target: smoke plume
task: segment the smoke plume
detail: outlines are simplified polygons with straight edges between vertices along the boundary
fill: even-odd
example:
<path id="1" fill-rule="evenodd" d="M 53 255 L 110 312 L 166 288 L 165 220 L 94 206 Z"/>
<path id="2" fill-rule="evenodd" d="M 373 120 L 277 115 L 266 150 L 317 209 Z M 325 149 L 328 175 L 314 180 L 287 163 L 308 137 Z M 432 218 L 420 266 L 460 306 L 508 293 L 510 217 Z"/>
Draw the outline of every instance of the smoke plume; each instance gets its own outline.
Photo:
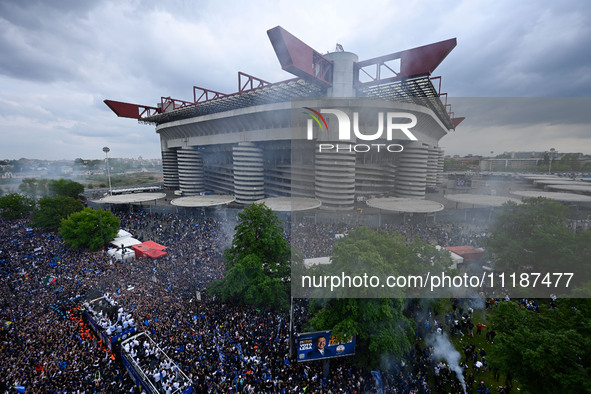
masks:
<path id="1" fill-rule="evenodd" d="M 463 370 L 460 365 L 461 355 L 455 348 L 445 333 L 442 335 L 430 335 L 426 340 L 427 344 L 434 348 L 433 355 L 434 359 L 438 361 L 444 360 L 449 365 L 450 369 L 454 371 L 464 390 L 466 392 L 465 380 L 463 374 Z"/>

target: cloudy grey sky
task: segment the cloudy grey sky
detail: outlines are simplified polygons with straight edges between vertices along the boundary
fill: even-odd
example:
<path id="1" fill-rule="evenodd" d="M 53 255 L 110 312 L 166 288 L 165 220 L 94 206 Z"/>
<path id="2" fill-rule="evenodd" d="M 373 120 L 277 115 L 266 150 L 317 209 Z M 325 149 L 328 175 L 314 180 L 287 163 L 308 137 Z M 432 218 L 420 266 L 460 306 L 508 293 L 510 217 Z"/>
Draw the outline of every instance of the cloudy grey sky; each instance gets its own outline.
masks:
<path id="1" fill-rule="evenodd" d="M 337 42 L 362 60 L 455 37 L 458 45 L 433 74 L 443 76 L 443 88 L 453 99 L 455 114 L 468 119 L 440 142 L 448 154 L 458 154 L 557 149 L 562 152 L 591 152 L 591 50 L 591 2 L 586 0 L 537 1 L 417 1 L 356 0 L 314 1 L 200 1 L 184 0 L 158 1 L 0 0 L 0 159 L 36 158 L 45 159 L 103 158 L 102 146 L 110 146 L 112 157 L 160 158 L 159 138 L 153 126 L 139 124 L 133 119 L 117 118 L 103 102 L 104 98 L 154 106 L 163 95 L 191 101 L 193 85 L 227 93 L 236 92 L 238 70 L 275 83 L 293 76 L 281 70 L 265 31 L 278 24 L 320 52 L 333 51 Z M 518 97 L 540 97 L 544 99 L 514 99 Z"/>

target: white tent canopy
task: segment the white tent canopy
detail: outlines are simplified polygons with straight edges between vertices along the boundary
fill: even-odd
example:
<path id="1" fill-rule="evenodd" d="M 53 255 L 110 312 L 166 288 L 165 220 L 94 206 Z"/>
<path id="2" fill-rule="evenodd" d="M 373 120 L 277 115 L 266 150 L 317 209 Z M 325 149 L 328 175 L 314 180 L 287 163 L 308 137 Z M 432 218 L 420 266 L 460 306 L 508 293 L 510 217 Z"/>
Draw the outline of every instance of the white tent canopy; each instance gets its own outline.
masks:
<path id="1" fill-rule="evenodd" d="M 135 251 L 129 248 L 122 249 L 110 248 L 107 252 L 109 256 L 113 257 L 114 258 L 119 261 L 126 261 L 124 262 L 133 261 L 135 258 Z"/>
<path id="2" fill-rule="evenodd" d="M 309 268 L 316 265 L 322 265 L 331 264 L 331 257 L 327 256 L 323 257 L 313 258 L 304 259 L 303 263 L 306 268 Z"/>
<path id="3" fill-rule="evenodd" d="M 132 235 L 131 233 L 126 231 L 127 230 L 119 229 L 118 233 L 116 238 L 131 237 Z"/>
<path id="4" fill-rule="evenodd" d="M 109 243 L 113 245 L 118 248 L 130 248 L 131 246 L 141 244 L 142 242 L 132 237 L 132 234 L 120 228 L 117 234 L 117 237 Z"/>
<path id="5" fill-rule="evenodd" d="M 120 238 L 116 238 L 109 243 L 119 248 L 123 247 L 124 248 L 128 248 L 134 245 L 137 245 L 142 243 L 142 242 L 134 238 L 130 237 L 124 237 Z"/>

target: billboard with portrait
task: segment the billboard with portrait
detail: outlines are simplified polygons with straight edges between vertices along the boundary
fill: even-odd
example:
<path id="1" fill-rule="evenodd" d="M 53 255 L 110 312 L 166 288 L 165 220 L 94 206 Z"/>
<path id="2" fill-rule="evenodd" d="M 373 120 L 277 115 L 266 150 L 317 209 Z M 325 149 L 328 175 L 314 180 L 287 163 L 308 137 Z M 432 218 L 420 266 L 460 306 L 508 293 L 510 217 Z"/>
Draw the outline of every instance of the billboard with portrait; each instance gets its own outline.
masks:
<path id="1" fill-rule="evenodd" d="M 298 362 L 346 356 L 355 354 L 355 335 L 344 338 L 332 335 L 331 331 L 322 331 L 318 332 L 311 332 L 299 334 L 297 340 L 297 358 Z"/>

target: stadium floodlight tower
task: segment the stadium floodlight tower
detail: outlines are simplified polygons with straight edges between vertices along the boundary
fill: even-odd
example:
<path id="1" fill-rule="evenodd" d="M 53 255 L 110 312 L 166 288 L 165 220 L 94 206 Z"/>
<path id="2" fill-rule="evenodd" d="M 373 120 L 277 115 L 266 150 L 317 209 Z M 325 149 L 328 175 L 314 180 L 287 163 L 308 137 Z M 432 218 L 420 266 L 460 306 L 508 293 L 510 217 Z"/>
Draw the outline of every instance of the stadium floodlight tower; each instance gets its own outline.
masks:
<path id="1" fill-rule="evenodd" d="M 109 190 L 109 195 L 112 195 L 112 188 L 110 175 L 110 171 L 108 157 L 108 153 L 110 152 L 110 148 L 105 146 L 105 147 L 102 149 L 106 156 L 106 166 L 108 178 Z"/>
<path id="2" fill-rule="evenodd" d="M 322 203 L 322 209 L 337 211 L 352 210 L 355 202 L 376 195 L 423 198 L 427 188 L 442 182 L 443 152 L 438 141 L 465 119 L 454 116 L 446 94 L 441 92 L 441 77 L 431 77 L 432 73 L 457 44 L 455 38 L 362 61 L 353 53 L 344 51 L 340 45 L 334 53 L 321 54 L 278 25 L 267 32 L 282 69 L 294 75 L 293 79 L 272 83 L 238 71 L 238 91 L 229 94 L 194 86 L 192 101 L 162 97 L 156 107 L 106 100 L 105 104 L 118 115 L 154 125 L 160 137 L 165 188 L 182 190 L 183 196 L 209 192 L 234 195 L 237 203 L 248 204 L 263 198 L 285 196 L 318 198 Z"/>
<path id="3" fill-rule="evenodd" d="M 549 160 L 549 168 L 548 172 L 549 176 L 552 172 L 551 173 L 552 161 L 555 159 L 557 155 L 557 150 L 556 152 L 555 148 L 551 148 L 548 154 Z"/>

